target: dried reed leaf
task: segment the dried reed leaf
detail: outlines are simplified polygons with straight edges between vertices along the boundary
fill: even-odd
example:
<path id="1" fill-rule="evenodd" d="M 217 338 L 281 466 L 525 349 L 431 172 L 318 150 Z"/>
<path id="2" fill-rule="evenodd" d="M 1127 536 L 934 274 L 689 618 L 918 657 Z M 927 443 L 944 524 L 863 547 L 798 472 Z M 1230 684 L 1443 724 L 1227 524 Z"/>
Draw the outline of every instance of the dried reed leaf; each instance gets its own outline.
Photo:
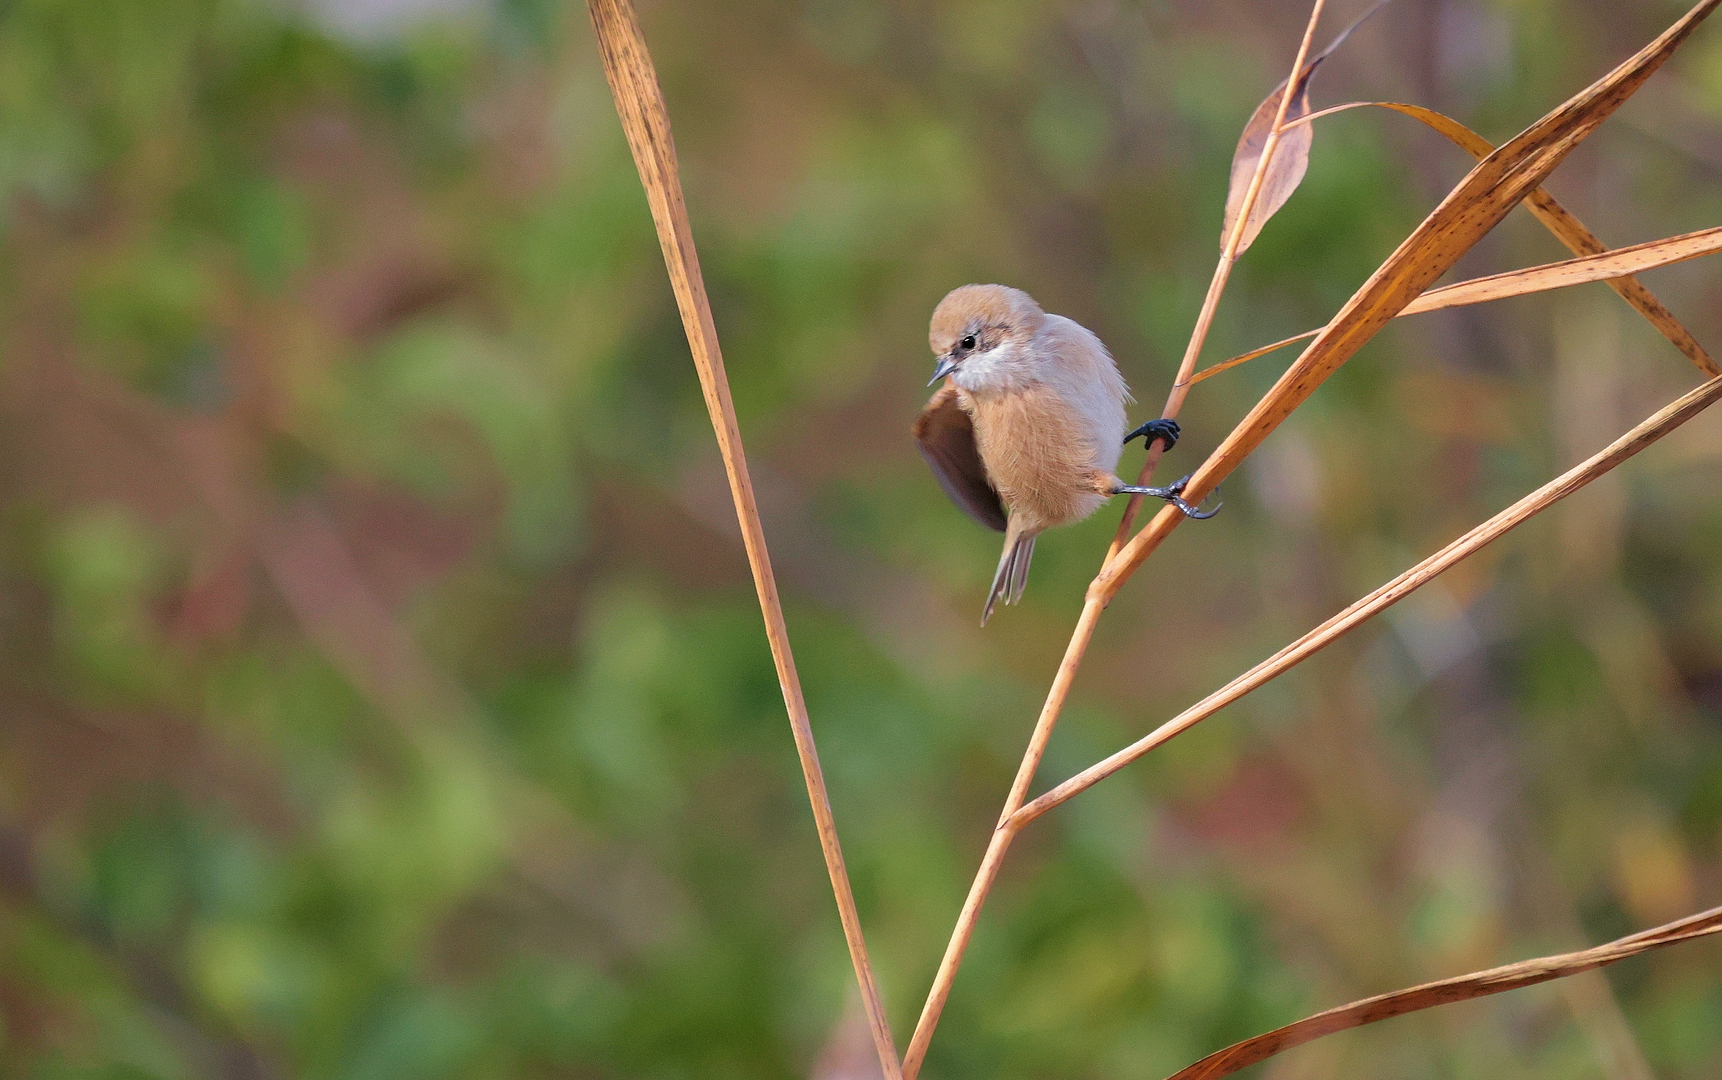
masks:
<path id="1" fill-rule="evenodd" d="M 1400 317 L 1538 293 L 1581 284 L 1613 280 L 1722 251 L 1722 226 L 1575 259 L 1475 279 L 1428 291 L 1399 312 Z M 1201 370 L 1191 379 L 1193 383 L 1296 342 L 1310 339 L 1320 333 L 1318 329 L 1268 345 Z"/>
<path id="2" fill-rule="evenodd" d="M 1285 205 L 1306 175 L 1313 138 L 1313 126 L 1305 124 L 1283 131 L 1236 249 L 1237 255 L 1248 249 L 1274 214 Z M 1282 83 L 1260 104 L 1243 130 L 1232 163 L 1228 196 L 1222 233 L 1222 246 L 1231 237 L 1246 193 L 1251 185 L 1274 124 L 1285 88 Z M 1285 117 L 1289 120 L 1295 120 L 1309 113 L 1309 86 L 1316 64 L 1312 62 L 1304 71 L 1292 93 Z"/>
<path id="3" fill-rule="evenodd" d="M 1560 262 L 1479 278 L 1428 291 L 1400 312 L 1409 315 L 1469 305 L 1628 276 L 1722 251 L 1722 226 L 1701 231 Z"/>
<path id="4" fill-rule="evenodd" d="M 1610 280 L 1609 285 L 1666 337 L 1707 376 L 1722 374 L 1722 365 L 1718 365 L 1684 325 L 1647 289 L 1633 277 Z M 1371 107 L 1388 109 L 1419 120 L 1480 160 L 1495 150 L 1493 144 L 1464 125 L 1436 111 L 1415 105 L 1384 102 L 1356 102 L 1330 108 L 1301 118 L 1299 122 L 1305 125 L 1329 115 L 1358 108 Z M 1607 250 L 1602 241 L 1543 189 L 1539 188 L 1525 198 L 1527 209 L 1576 255 L 1596 254 Z"/>
<path id="5" fill-rule="evenodd" d="M 1167 1080 L 1217 1080 L 1290 1049 L 1335 1033 L 1437 1006 L 1470 1000 L 1586 972 L 1653 950 L 1722 933 L 1722 906 L 1666 925 L 1587 950 L 1530 960 L 1366 999 L 1327 1011 L 1229 1047 L 1175 1073 Z"/>
<path id="6" fill-rule="evenodd" d="M 1243 129 L 1233 158 L 1221 241 L 1222 251 L 1227 249 L 1247 194 L 1254 183 L 1257 170 L 1278 120 L 1281 124 L 1281 133 L 1244 229 L 1231 255 L 1235 258 L 1251 246 L 1267 222 L 1284 206 L 1306 175 L 1313 138 L 1313 125 L 1293 123 L 1309 113 L 1310 82 L 1317 69 L 1358 27 L 1393 0 L 1380 0 L 1338 35 L 1321 53 L 1308 61 L 1298 74 L 1282 119 L 1280 115 L 1281 100 L 1289 81 L 1281 83 L 1258 107 Z"/>
<path id="7" fill-rule="evenodd" d="M 682 191 L 667 109 L 631 0 L 587 0 L 604 67 L 622 125 L 646 193 L 683 323 L 727 472 L 745 546 L 828 871 L 876 1049 L 886 1080 L 900 1080 L 900 1065 L 874 977 L 845 865 L 777 590 Z"/>
<path id="8" fill-rule="evenodd" d="M 1192 477 L 1185 497 L 1196 502 L 1208 495 L 1319 386 L 1541 184 L 1551 171 L 1641 86 L 1722 0 L 1702 0 L 1663 34 L 1609 74 L 1588 87 L 1486 158 L 1460 183 L 1360 289 Z M 1091 587 L 1091 592 L 1108 601 L 1166 536 L 1184 520 L 1174 507 L 1162 511 L 1118 553 Z"/>
<path id="9" fill-rule="evenodd" d="M 1021 808 L 1006 824 L 1014 831 L 1149 753 L 1162 744 L 1295 667 L 1530 518 L 1562 500 L 1629 459 L 1722 398 L 1722 376 L 1703 383 L 1635 427 L 1595 456 L 1535 491 L 1351 605 L 1141 739 L 1060 784 Z"/>
<path id="10" fill-rule="evenodd" d="M 1318 328 L 1256 349 L 1210 366 L 1194 374 L 1190 380 L 1191 385 L 1198 383 L 1222 372 L 1300 342 L 1310 340 L 1322 331 Z"/>

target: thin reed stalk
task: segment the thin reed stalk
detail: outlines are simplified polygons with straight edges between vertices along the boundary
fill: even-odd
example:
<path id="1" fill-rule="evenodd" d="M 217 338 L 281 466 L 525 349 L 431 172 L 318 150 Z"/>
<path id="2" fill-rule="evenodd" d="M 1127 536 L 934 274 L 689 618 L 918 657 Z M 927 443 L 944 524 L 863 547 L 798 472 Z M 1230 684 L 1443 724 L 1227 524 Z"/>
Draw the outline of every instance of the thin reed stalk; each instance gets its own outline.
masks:
<path id="1" fill-rule="evenodd" d="M 1722 906 L 1588 950 L 1534 959 L 1353 1002 L 1228 1047 L 1174 1074 L 1167 1080 L 1217 1080 L 1283 1052 L 1331 1034 L 1442 1005 L 1483 997 L 1575 975 L 1661 948 L 1722 933 Z"/>
<path id="2" fill-rule="evenodd" d="M 1685 326 L 1633 276 L 1609 281 L 1611 287 L 1672 343 L 1706 376 L 1722 375 L 1722 365 L 1718 365 Z M 1382 108 L 1416 119 L 1481 161 L 1497 149 L 1494 144 L 1461 123 L 1437 111 L 1420 106 L 1394 102 L 1352 102 L 1312 113 L 1286 125 L 1290 127 L 1308 124 L 1325 117 L 1360 108 Z M 1525 205 L 1532 215 L 1577 256 L 1596 255 L 1608 248 L 1590 229 L 1540 187 L 1525 198 Z M 1198 375 L 1197 382 L 1217 369 L 1209 369 Z M 1227 361 L 1227 367 L 1242 361 Z"/>
<path id="3" fill-rule="evenodd" d="M 1300 76 L 1304 71 L 1326 0 L 1315 0 L 1292 70 L 1278 101 L 1276 114 L 1262 153 L 1232 226 L 1225 238 L 1221 254 L 1161 415 L 1174 420 L 1179 414 L 1192 384 L 1191 380 L 1241 248 L 1253 213 L 1284 132 L 1290 127 L 1286 120 Z M 1105 561 L 1109 562 L 1125 544 L 1144 497 L 1134 494 L 1128 501 Z M 1159 440 L 1149 440 L 1146 458 L 1134 486 L 1148 486 L 1164 449 Z"/>
<path id="4" fill-rule="evenodd" d="M 1429 290 L 1398 313 L 1402 317 L 1505 299 L 1595 282 L 1613 283 L 1636 282 L 1633 275 L 1722 251 L 1722 226 L 1561 261 L 1477 278 Z M 1317 337 L 1321 327 L 1213 365 L 1196 373 L 1191 381 L 1196 384 L 1216 374 L 1295 343 Z M 1712 371 L 1703 363 L 1696 364 L 1708 375 L 1722 374 L 1722 370 Z M 1684 332 L 1677 320 L 1673 324 Z"/>
<path id="5" fill-rule="evenodd" d="M 1294 364 L 1193 475 L 1184 497 L 1196 504 L 1208 496 L 1290 413 L 1519 204 L 1587 137 L 1645 82 L 1722 0 L 1703 0 L 1647 47 L 1480 162 L 1335 316 Z M 904 1059 L 903 1076 L 911 1080 L 917 1075 L 981 911 L 1014 836 L 1028 820 L 1023 803 L 1104 608 L 1153 551 L 1186 517 L 1169 504 L 1128 542 L 1122 542 L 1134 520 L 1136 505 L 1133 499 L 1101 572 L 1089 587 L 1082 612 L 1039 717 L 1005 807 L 962 907 Z M 1168 417 L 1181 405 L 1199 354 L 1260 191 L 1304 65 L 1323 4 L 1317 0 L 1246 199 L 1236 217 L 1168 402 Z M 1146 479 L 1159 459 L 1158 443 L 1151 444 L 1142 475 Z"/>
<path id="6" fill-rule="evenodd" d="M 1009 824 L 1018 829 L 1140 758 L 1167 741 L 1301 663 L 1519 525 L 1596 480 L 1703 411 L 1722 396 L 1722 376 L 1700 385 L 1641 423 L 1588 460 L 1535 491 L 1345 609 L 1140 740 L 1051 789 L 1020 809 Z"/>
<path id="7" fill-rule="evenodd" d="M 605 71 L 648 201 L 727 475 L 822 849 L 875 1047 L 886 1080 L 899 1080 L 902 1072 L 872 968 L 846 869 L 777 590 L 679 178 L 678 166 L 665 103 L 631 0 L 587 0 L 597 34 Z"/>
<path id="8" fill-rule="evenodd" d="M 988 893 L 999 872 L 1015 831 L 1006 825 L 1023 805 L 1106 603 L 1091 590 L 1035 726 L 980 867 L 962 907 L 904 1057 L 903 1076 L 913 1080 L 918 1073 Z M 1222 252 L 1162 416 L 1175 420 L 1187 395 L 1190 376 L 1202 350 L 1278 148 L 1287 115 L 1309 56 L 1326 0 L 1315 1 L 1256 168 L 1222 248 Z M 1102 568 L 1109 564 L 1122 548 L 1140 506 L 1142 496 L 1131 496 Z M 1147 486 L 1163 452 L 1163 443 L 1150 439 L 1136 486 Z"/>

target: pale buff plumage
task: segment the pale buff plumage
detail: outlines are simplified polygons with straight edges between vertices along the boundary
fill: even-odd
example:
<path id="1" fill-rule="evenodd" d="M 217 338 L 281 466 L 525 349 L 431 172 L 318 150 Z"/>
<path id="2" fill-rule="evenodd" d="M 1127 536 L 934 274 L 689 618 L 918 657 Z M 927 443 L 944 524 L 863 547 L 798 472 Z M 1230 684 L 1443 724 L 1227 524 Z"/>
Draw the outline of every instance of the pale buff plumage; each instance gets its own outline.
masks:
<path id="1" fill-rule="evenodd" d="M 973 440 L 988 483 L 1007 512 L 1005 548 L 983 618 L 983 624 L 998 598 L 1012 603 L 1021 596 L 1036 536 L 1045 529 L 1085 519 L 1121 486 L 1114 472 L 1121 453 L 1126 426 L 1127 385 L 1108 351 L 1095 335 L 1070 319 L 1045 313 L 1027 293 L 1000 285 L 970 285 L 954 290 L 936 307 L 928 341 L 954 387 L 955 403 L 972 422 Z M 998 525 L 973 509 L 977 477 L 950 476 L 953 455 L 929 450 L 923 431 L 926 414 L 915 432 L 946 489 L 980 519 Z M 927 414 L 950 405 L 949 387 L 935 396 Z M 966 496 L 952 489 L 967 480 L 970 490 Z"/>

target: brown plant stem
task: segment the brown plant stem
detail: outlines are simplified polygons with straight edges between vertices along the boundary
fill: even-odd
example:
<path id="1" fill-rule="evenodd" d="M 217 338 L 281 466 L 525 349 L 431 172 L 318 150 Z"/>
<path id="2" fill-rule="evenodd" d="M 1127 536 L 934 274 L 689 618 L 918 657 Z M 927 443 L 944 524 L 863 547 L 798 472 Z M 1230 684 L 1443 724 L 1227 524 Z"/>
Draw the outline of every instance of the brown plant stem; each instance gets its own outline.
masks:
<path id="1" fill-rule="evenodd" d="M 1190 479 L 1184 497 L 1195 504 L 1204 499 L 1336 370 L 1350 359 L 1522 201 L 1529 197 L 1557 166 L 1645 83 L 1722 0 L 1702 0 L 1665 32 L 1619 66 L 1482 160 L 1376 271 Z M 1169 505 L 1111 559 L 1089 591 L 1108 602 L 1184 517 Z"/>
<path id="2" fill-rule="evenodd" d="M 1276 117 L 1233 227 L 1228 235 L 1162 413 L 1165 418 L 1176 419 L 1192 384 L 1192 377 L 1232 271 L 1236 264 L 1248 224 L 1284 130 L 1289 126 L 1285 119 L 1294 95 L 1293 90 L 1308 58 L 1315 32 L 1325 5 L 1325 0 L 1316 0 L 1284 91 L 1280 96 Z M 1144 498 L 1134 494 L 1129 499 L 1104 563 L 1109 563 L 1124 546 Z M 1151 439 L 1135 486 L 1148 486 L 1163 452 L 1163 443 Z"/>
<path id="3" fill-rule="evenodd" d="M 1251 351 L 1211 365 L 1195 373 L 1191 380 L 1192 384 L 1199 383 L 1220 373 L 1269 354 L 1291 345 L 1310 340 L 1320 333 L 1321 327 L 1258 348 Z"/>
<path id="4" fill-rule="evenodd" d="M 901 1073 L 894 1043 L 874 977 L 844 861 L 777 590 L 682 191 L 666 105 L 631 0 L 587 0 L 607 77 L 646 194 L 727 475 L 830 880 L 880 1063 L 887 1080 L 899 1080 Z"/>
<path id="5" fill-rule="evenodd" d="M 1014 784 L 953 929 L 903 1062 L 904 1080 L 912 1080 L 918 1072 L 985 901 L 1016 831 L 1009 823 L 1025 798 Z M 1084 607 L 1030 741 L 1018 779 L 1025 773 L 1032 779 L 1033 769 L 1027 766 L 1031 760 L 1038 765 L 1104 606 L 1089 600 Z"/>
<path id="6" fill-rule="evenodd" d="M 1710 255 L 1722 250 L 1722 226 L 1565 260 L 1471 279 L 1427 291 L 1400 312 L 1404 316 L 1488 302 L 1590 283 L 1620 280 L 1638 273 Z"/>
<path id="7" fill-rule="evenodd" d="M 1635 276 L 1609 281 L 1610 288 L 1628 302 L 1707 376 L 1722 375 L 1722 370 L 1690 332 Z M 1403 103 L 1380 101 L 1376 102 L 1354 102 L 1311 113 L 1286 125 L 1292 127 L 1342 112 L 1368 107 L 1388 109 L 1418 120 L 1481 161 L 1496 150 L 1494 144 L 1461 123 L 1435 110 Z M 1540 187 L 1525 199 L 1527 210 L 1577 256 L 1601 254 L 1608 248 L 1592 231 Z M 1199 381 L 1217 369 L 1209 369 L 1195 379 Z M 1228 366 L 1241 361 L 1227 361 Z"/>
<path id="8" fill-rule="evenodd" d="M 1199 503 L 1320 385 L 1540 185 L 1550 172 L 1643 84 L 1722 0 L 1703 0 L 1653 42 L 1479 163 L 1360 289 L 1193 476 L 1186 490 L 1186 499 Z M 1047 744 L 1101 611 L 1172 530 L 1186 519 L 1175 506 L 1167 505 L 1134 538 L 1110 555 L 1087 592 L 1083 618 L 1078 624 L 1012 789 L 1014 795 L 1040 765 L 1033 749 Z M 962 910 L 905 1057 L 904 1076 L 914 1080 L 986 896 L 996 876 L 1010 838 L 995 836 Z M 1198 348 L 1193 339 L 1205 334 L 1229 267 L 1217 272 L 1177 381 L 1186 383 Z M 1308 30 L 1287 87 L 1296 83 L 1314 29 Z M 1262 167 L 1272 156 L 1264 151 L 1252 189 L 1260 185 Z M 1235 220 L 1247 223 L 1251 206 L 1244 204 Z M 1235 235 L 1228 238 L 1226 253 L 1236 255 Z M 1276 114 L 1275 131 L 1284 123 L 1284 107 Z M 1010 821 L 1021 816 L 1007 804 Z M 1149 466 L 1159 458 L 1150 448 Z"/>
<path id="9" fill-rule="evenodd" d="M 1140 740 L 1069 779 L 1022 807 L 1007 824 L 1019 830 L 1035 819 L 1135 761 L 1182 732 L 1286 672 L 1519 525 L 1602 476 L 1703 411 L 1722 396 L 1722 376 L 1698 386 L 1640 424 L 1588 460 L 1535 491 L 1351 605 Z"/>
<path id="10" fill-rule="evenodd" d="M 1092 587 L 1034 728 L 988 848 L 952 932 L 903 1061 L 904 1080 L 916 1079 L 984 903 L 1015 833 L 1006 826 L 1023 804 L 1101 615 L 1111 598 L 1098 599 Z M 1274 157 L 1299 75 L 1303 72 L 1326 0 L 1315 0 L 1261 157 L 1228 236 L 1162 416 L 1175 419 L 1187 395 L 1190 375 L 1201 352 Z M 1141 496 L 1131 496 L 1103 566 L 1103 571 L 1121 549 L 1140 506 Z M 1163 450 L 1161 441 L 1150 440 L 1136 486 L 1147 486 Z"/>
<path id="11" fill-rule="evenodd" d="M 1437 1006 L 1474 999 L 1579 974 L 1653 950 L 1722 933 L 1722 906 L 1588 950 L 1529 960 L 1358 1001 L 1314 1016 L 1228 1047 L 1174 1074 L 1169 1080 L 1215 1080 L 1327 1035 Z"/>
<path id="12" fill-rule="evenodd" d="M 1399 312 L 1400 317 L 1505 299 L 1595 282 L 1611 283 L 1630 279 L 1636 274 L 1722 251 L 1722 226 L 1562 261 L 1476 278 L 1427 291 Z M 1289 345 L 1317 337 L 1321 327 L 1212 365 L 1196 373 L 1190 381 L 1196 384 L 1216 374 Z"/>

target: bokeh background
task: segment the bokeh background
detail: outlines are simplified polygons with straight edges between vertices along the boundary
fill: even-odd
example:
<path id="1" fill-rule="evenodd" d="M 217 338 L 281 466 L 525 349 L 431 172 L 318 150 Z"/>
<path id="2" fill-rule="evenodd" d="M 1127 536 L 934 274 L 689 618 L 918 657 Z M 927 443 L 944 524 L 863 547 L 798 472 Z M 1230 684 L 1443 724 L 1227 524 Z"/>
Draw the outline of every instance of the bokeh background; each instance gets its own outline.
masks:
<path id="1" fill-rule="evenodd" d="M 646 210 L 578 4 L 546 0 L 12 0 L 0 6 L 0 1076 L 26 1078 L 863 1078 L 875 1074 L 719 463 Z M 1025 604 L 975 626 L 998 542 L 945 502 L 906 435 L 927 378 L 926 316 L 953 285 L 1002 280 L 1098 331 L 1154 417 L 1214 263 L 1230 149 L 1245 118 L 1287 67 L 1308 6 L 1285 0 L 690 0 L 642 5 L 676 127 L 692 213 L 855 888 L 900 1042 L 907 1034 L 1118 509 L 1043 539 Z M 1308 664 L 1038 824 L 1017 844 L 950 1001 L 928 1077 L 1155 1079 L 1227 1042 L 1357 996 L 1612 938 L 1722 901 L 1722 415 L 1698 421 Z M 1328 383 L 1229 484 L 1222 516 L 1178 531 L 1107 614 L 1040 781 L 1049 784 L 1122 745 L 1694 385 L 1694 369 L 1601 285 L 1402 322 Z M 1255 1071 L 1256 1078 L 1695 1080 L 1722 1075 L 1722 946 L 1704 942 L 1568 981 L 1335 1037 Z M 1399 0 L 1321 71 L 1317 103 L 1385 97 L 1433 105 L 1502 140 L 1633 52 L 1687 7 L 1663 0 Z M 1353 113 L 1321 123 L 1309 180 L 1242 263 L 1211 340 L 1210 360 L 1320 324 L 1465 170 L 1463 154 L 1402 117 Z M 1716 225 L 1722 198 L 1722 24 L 1709 26 L 1554 177 L 1551 190 L 1615 245 Z M 1163 479 L 1194 466 L 1284 367 L 1285 353 L 1199 385 Z M 1700 260 L 1646 278 L 1713 350 L 1722 350 L 1722 268 Z M 1565 257 L 1521 212 L 1464 261 L 1466 277 Z M 1323 40 L 1364 6 L 1335 0 Z"/>

